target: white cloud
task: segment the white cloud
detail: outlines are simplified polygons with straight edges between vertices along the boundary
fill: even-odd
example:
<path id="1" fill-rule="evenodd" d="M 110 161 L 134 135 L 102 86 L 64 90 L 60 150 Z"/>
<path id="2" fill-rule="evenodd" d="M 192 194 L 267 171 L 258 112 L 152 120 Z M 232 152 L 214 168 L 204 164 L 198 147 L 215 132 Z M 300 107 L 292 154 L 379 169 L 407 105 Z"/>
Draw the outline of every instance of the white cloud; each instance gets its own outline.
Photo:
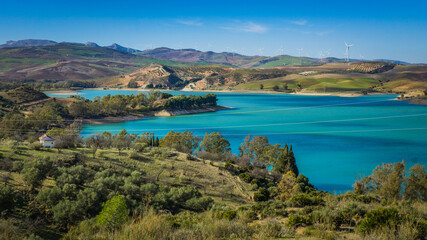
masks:
<path id="1" fill-rule="evenodd" d="M 230 26 L 221 27 L 222 29 L 226 29 L 226 30 L 243 32 L 258 33 L 263 33 L 267 31 L 268 29 L 267 27 L 253 22 L 248 22 L 244 23 L 241 23 Z"/>
<path id="2" fill-rule="evenodd" d="M 201 19 L 176 19 L 175 21 L 180 24 L 191 26 L 201 26 L 204 24 L 199 20 Z"/>
<path id="3" fill-rule="evenodd" d="M 307 20 L 293 20 L 295 21 L 290 21 L 292 24 L 302 26 L 306 25 L 308 22 Z"/>

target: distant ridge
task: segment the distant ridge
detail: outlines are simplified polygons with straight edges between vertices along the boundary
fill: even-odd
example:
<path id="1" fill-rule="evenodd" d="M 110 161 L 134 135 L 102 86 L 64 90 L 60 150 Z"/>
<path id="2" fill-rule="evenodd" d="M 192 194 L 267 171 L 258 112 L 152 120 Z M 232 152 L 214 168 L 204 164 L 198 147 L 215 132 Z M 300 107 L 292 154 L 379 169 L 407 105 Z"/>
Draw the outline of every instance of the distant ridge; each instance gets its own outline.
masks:
<path id="1" fill-rule="evenodd" d="M 56 44 L 57 42 L 49 40 L 33 39 L 26 39 L 24 40 L 13 41 L 13 40 L 8 41 L 4 44 L 0 45 L 0 48 L 20 47 L 24 47 L 41 46 L 46 46 Z"/>
<path id="2" fill-rule="evenodd" d="M 225 52 L 218 53 L 210 51 L 205 52 L 190 48 L 186 49 L 173 49 L 165 47 L 161 47 L 159 48 L 151 49 L 143 51 L 137 54 L 142 56 L 159 59 L 178 61 L 194 63 L 199 63 L 216 64 L 232 66 L 239 66 L 239 64 L 246 61 L 250 61 L 264 58 L 259 56 L 247 56 L 241 55 L 237 53 Z"/>
<path id="3" fill-rule="evenodd" d="M 193 48 L 179 49 L 174 49 L 166 47 L 161 47 L 153 49 L 148 49 L 143 51 L 136 49 L 127 47 L 114 43 L 108 46 L 101 46 L 94 42 L 86 42 L 85 44 L 81 43 L 73 43 L 73 44 L 96 48 L 113 49 L 119 51 L 146 57 L 154 59 L 196 64 L 213 64 L 220 65 L 243 68 L 265 68 L 289 66 L 313 66 L 336 62 L 340 63 L 346 61 L 343 59 L 333 57 L 323 58 L 297 57 L 288 55 L 268 56 L 252 56 L 244 55 L 232 52 L 224 52 L 202 51 Z M 25 47 L 40 47 L 58 44 L 59 43 L 51 40 L 35 39 L 24 39 L 26 40 L 8 41 L 4 44 L 0 45 L 0 48 Z M 350 62 L 359 61 L 368 61 L 392 63 L 402 65 L 425 65 L 424 63 L 412 64 L 404 61 L 385 59 L 364 60 L 356 59 L 351 59 Z"/>
<path id="4" fill-rule="evenodd" d="M 385 62 L 397 64 L 404 65 L 411 65 L 411 63 L 406 62 L 398 60 L 381 59 L 380 59 L 375 59 L 371 61 Z"/>
<path id="5" fill-rule="evenodd" d="M 141 50 L 125 47 L 120 45 L 116 43 L 113 43 L 113 44 L 109 46 L 104 46 L 107 48 L 113 49 L 126 52 L 131 53 L 137 53 L 142 52 Z"/>

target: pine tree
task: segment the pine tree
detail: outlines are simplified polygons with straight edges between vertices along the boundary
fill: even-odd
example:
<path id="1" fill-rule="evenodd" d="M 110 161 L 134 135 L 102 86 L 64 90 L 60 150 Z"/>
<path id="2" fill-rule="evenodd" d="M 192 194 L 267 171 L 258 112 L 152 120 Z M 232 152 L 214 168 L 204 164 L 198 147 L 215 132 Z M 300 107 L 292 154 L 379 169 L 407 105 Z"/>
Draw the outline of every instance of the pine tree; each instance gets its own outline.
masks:
<path id="1" fill-rule="evenodd" d="M 294 154 L 292 148 L 292 144 L 289 149 L 288 156 L 288 167 L 289 171 L 291 171 L 297 176 L 299 175 L 299 171 L 296 163 L 296 158 L 295 160 Z"/>

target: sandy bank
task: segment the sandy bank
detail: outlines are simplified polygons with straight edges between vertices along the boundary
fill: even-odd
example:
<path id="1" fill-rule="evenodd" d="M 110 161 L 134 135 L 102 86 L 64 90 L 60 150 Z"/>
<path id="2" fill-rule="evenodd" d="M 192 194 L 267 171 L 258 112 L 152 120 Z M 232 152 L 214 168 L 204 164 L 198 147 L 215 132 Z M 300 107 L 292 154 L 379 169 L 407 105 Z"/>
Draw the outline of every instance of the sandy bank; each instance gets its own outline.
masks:
<path id="1" fill-rule="evenodd" d="M 215 106 L 217 107 L 211 107 L 199 109 L 189 110 L 163 110 L 155 113 L 154 115 L 157 116 L 169 116 L 182 115 L 195 114 L 200 113 L 213 112 L 221 110 L 233 109 L 229 107 L 219 106 Z"/>
<path id="2" fill-rule="evenodd" d="M 364 94 L 356 92 L 339 92 L 323 93 L 305 92 L 297 92 L 295 93 L 291 93 L 289 94 L 295 95 L 299 95 L 316 96 L 332 96 L 349 97 L 356 97 L 363 96 Z"/>
<path id="3" fill-rule="evenodd" d="M 221 110 L 233 109 L 229 107 L 219 106 L 214 107 L 209 107 L 197 109 L 187 110 L 170 110 L 152 111 L 144 113 L 138 114 L 131 114 L 124 116 L 110 117 L 106 117 L 98 119 L 83 119 L 82 122 L 84 124 L 101 124 L 118 123 L 122 122 L 139 120 L 145 117 L 161 116 L 166 117 L 170 116 L 183 115 L 195 114 L 199 113 L 214 112 Z"/>
<path id="4" fill-rule="evenodd" d="M 398 99 L 398 98 L 394 100 L 400 101 L 403 101 L 410 102 L 410 104 L 419 105 L 427 105 L 427 99 L 425 96 L 424 98 L 420 98 L 406 99 Z"/>
<path id="5" fill-rule="evenodd" d="M 80 95 L 83 93 L 77 92 L 79 91 L 69 90 L 56 90 L 58 91 L 52 90 L 54 91 L 42 91 L 46 94 L 59 95 Z"/>
<path id="6" fill-rule="evenodd" d="M 403 101 L 407 101 L 411 103 L 411 104 L 420 105 L 427 105 L 427 99 L 426 92 L 422 90 L 413 90 L 415 91 L 410 91 L 402 94 L 398 96 L 397 100 L 396 98 L 395 100 Z"/>
<path id="7" fill-rule="evenodd" d="M 180 91 L 193 92 L 211 92 L 238 93 L 253 93 L 274 94 L 288 94 L 297 95 L 318 96 L 330 96 L 351 97 L 355 97 L 362 96 L 365 95 L 359 92 L 331 92 L 327 93 L 309 92 L 281 92 L 265 90 L 240 90 L 242 89 L 234 90 L 198 90 L 184 89 Z M 380 93 L 369 93 L 369 95 L 376 94 L 382 94 Z"/>

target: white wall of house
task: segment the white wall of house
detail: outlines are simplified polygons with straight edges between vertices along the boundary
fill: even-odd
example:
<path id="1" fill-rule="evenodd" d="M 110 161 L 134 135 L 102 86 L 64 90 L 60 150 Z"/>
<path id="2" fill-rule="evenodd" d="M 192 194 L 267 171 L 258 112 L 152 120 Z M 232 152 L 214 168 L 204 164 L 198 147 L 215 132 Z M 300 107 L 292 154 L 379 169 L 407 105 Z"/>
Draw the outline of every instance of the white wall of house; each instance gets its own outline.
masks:
<path id="1" fill-rule="evenodd" d="M 54 141 L 40 141 L 40 143 L 41 143 L 43 147 L 53 147 L 54 143 Z"/>

